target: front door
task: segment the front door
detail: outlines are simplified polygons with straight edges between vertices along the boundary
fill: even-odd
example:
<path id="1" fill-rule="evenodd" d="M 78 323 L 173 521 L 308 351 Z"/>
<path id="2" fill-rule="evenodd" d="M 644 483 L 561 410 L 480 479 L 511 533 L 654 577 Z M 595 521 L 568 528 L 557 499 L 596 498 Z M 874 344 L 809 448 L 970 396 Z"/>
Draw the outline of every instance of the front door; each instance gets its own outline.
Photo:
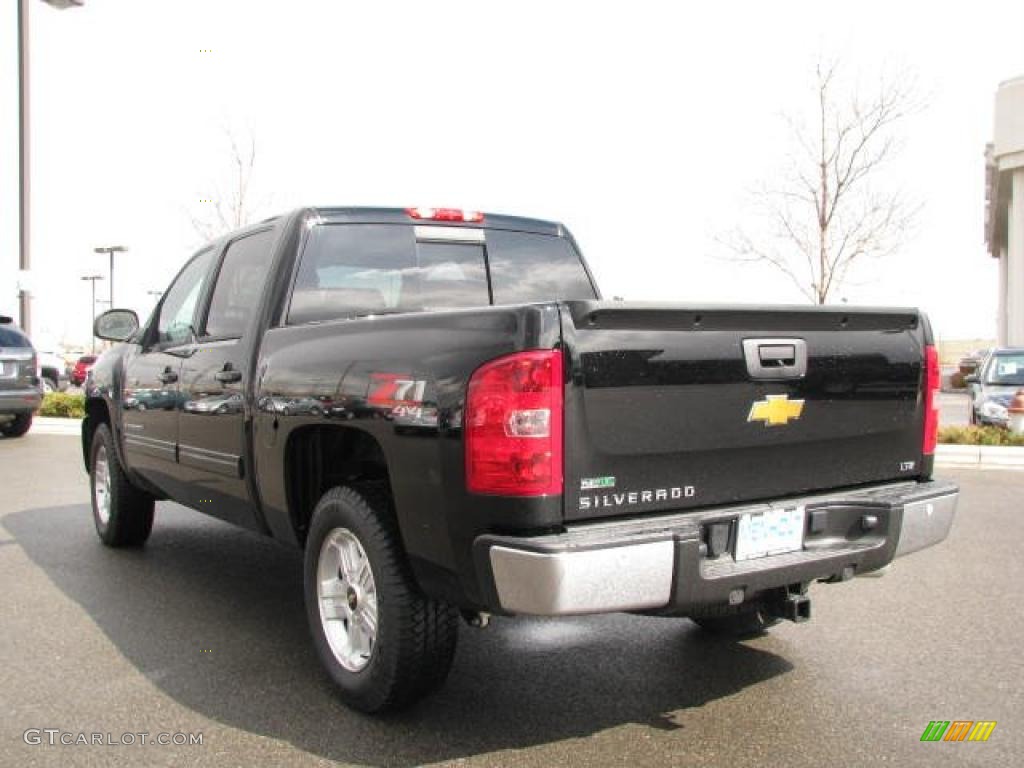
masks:
<path id="1" fill-rule="evenodd" d="M 145 476 L 163 490 L 173 479 L 173 469 L 176 462 L 178 381 L 181 359 L 176 348 L 136 353 L 126 361 L 125 370 L 123 418 L 124 447 L 128 466 Z"/>
<path id="2" fill-rule="evenodd" d="M 193 352 L 195 317 L 213 262 L 214 251 L 206 250 L 198 254 L 185 266 L 166 293 L 138 348 L 126 361 L 123 400 L 123 425 L 125 457 L 129 467 L 138 472 L 167 493 L 171 493 L 178 479 L 177 463 L 178 421 L 181 404 L 179 380 L 182 362 Z"/>

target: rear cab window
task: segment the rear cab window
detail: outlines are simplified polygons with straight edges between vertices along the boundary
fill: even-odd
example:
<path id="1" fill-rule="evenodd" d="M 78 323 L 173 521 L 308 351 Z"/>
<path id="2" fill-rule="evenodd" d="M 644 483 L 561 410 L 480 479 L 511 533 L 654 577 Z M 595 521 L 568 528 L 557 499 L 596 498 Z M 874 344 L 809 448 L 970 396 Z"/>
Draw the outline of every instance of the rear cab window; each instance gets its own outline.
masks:
<path id="1" fill-rule="evenodd" d="M 289 325 L 374 314 L 474 307 L 502 304 L 597 298 L 578 254 L 566 238 L 533 233 L 485 229 L 391 224 L 320 224 L 312 228 L 300 259 L 287 316 Z"/>

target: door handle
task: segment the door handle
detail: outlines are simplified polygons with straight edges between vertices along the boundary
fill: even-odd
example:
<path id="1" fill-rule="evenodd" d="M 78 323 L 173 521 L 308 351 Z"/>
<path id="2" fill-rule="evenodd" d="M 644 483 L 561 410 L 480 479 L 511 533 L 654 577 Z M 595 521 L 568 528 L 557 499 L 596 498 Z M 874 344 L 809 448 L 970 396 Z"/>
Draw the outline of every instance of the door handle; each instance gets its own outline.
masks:
<path id="1" fill-rule="evenodd" d="M 240 381 L 242 377 L 241 371 L 235 370 L 230 362 L 225 364 L 223 369 L 215 374 L 216 380 L 222 383 L 231 383 Z"/>
<path id="2" fill-rule="evenodd" d="M 158 376 L 159 381 L 164 384 L 175 383 L 178 379 L 178 374 L 168 367 Z"/>

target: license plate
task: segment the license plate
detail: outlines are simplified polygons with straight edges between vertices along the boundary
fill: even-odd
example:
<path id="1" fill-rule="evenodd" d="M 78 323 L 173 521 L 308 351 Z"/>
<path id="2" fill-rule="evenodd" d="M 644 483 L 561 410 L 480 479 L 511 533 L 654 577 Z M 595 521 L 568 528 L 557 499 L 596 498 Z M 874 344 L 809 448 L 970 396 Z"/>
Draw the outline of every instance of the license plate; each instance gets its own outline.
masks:
<path id="1" fill-rule="evenodd" d="M 737 561 L 753 559 L 798 550 L 802 547 L 804 527 L 805 509 L 802 505 L 793 508 L 770 510 L 760 513 L 751 513 L 743 515 L 739 520 L 735 557 Z"/>

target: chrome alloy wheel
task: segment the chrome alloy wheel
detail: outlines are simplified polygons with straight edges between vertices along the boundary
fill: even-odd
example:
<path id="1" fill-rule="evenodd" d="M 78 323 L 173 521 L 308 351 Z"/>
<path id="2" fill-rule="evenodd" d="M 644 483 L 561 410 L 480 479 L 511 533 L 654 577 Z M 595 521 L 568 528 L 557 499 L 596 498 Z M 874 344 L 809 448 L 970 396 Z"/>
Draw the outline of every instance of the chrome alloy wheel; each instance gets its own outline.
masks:
<path id="1" fill-rule="evenodd" d="M 106 447 L 101 445 L 97 451 L 94 462 L 94 486 L 93 490 L 95 507 L 101 524 L 107 525 L 110 519 L 111 497 L 111 486 L 109 462 Z"/>
<path id="2" fill-rule="evenodd" d="M 378 623 L 378 611 L 377 594 L 373 575 L 365 550 L 352 532 L 344 528 L 335 528 L 328 533 L 321 546 L 317 567 L 317 595 L 321 624 L 330 648 L 337 661 L 349 672 L 361 672 L 370 661 L 376 642 Z"/>

